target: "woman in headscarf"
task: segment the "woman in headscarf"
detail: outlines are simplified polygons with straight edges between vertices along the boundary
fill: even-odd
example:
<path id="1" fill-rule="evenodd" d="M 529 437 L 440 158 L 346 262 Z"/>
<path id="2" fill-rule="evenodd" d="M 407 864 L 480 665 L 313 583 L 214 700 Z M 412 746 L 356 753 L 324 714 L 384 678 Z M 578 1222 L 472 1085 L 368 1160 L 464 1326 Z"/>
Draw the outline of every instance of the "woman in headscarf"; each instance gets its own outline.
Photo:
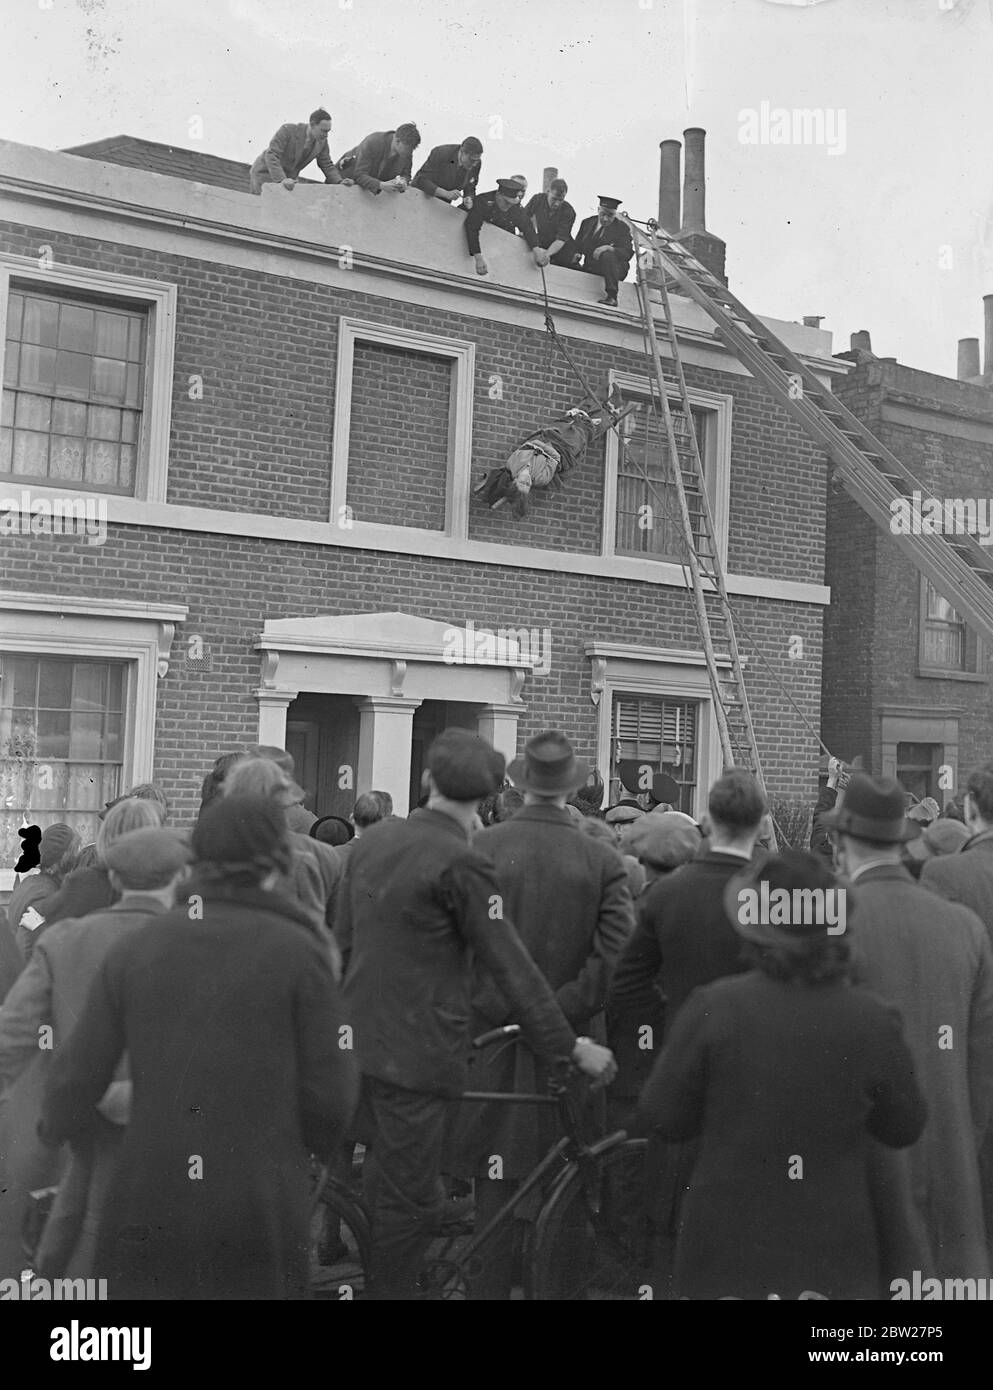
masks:
<path id="1" fill-rule="evenodd" d="M 878 1299 L 890 1295 L 882 1288 L 885 1232 L 878 1232 L 873 1185 L 873 1140 L 894 1149 L 909 1146 L 919 1137 L 927 1117 L 898 1012 L 865 989 L 849 983 L 851 897 L 816 857 L 791 850 L 730 880 L 724 900 L 730 920 L 743 939 L 753 969 L 695 990 L 682 1007 L 640 1100 L 640 1120 L 670 1142 L 699 1141 L 683 1207 L 675 1254 L 674 1295 L 694 1299 L 795 1299 L 808 1290 L 831 1299 Z M 844 892 L 845 915 L 831 914 L 829 892 Z M 775 911 L 769 906 L 779 889 L 787 890 Z"/>

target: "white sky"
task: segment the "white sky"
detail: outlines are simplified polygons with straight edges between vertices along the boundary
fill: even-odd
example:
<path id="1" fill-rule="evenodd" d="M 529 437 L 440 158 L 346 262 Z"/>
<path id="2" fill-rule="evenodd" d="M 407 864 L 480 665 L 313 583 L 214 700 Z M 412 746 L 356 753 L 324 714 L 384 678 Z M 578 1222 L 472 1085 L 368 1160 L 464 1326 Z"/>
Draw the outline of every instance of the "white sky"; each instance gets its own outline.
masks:
<path id="1" fill-rule="evenodd" d="M 580 216 L 593 210 L 598 192 L 623 198 L 627 210 L 644 219 L 657 210 L 658 142 L 696 124 L 707 128 L 707 228 L 726 239 L 731 287 L 754 311 L 791 320 L 820 313 L 843 351 L 853 330 L 869 328 L 876 353 L 954 376 L 957 338 L 983 335 L 982 295 L 993 290 L 993 0 L 0 0 L 6 50 L 0 99 L 0 137 L 52 149 L 125 133 L 248 161 L 260 151 L 277 125 L 326 104 L 333 114 L 332 152 L 338 154 L 368 132 L 414 118 L 422 129 L 423 149 L 475 132 L 485 144 L 484 181 L 522 171 L 539 188 L 544 165 L 557 164 Z M 845 151 L 832 155 L 826 146 L 742 144 L 740 112 L 770 108 L 814 108 L 845 116 Z M 203 120 L 202 141 L 190 136 L 194 117 Z"/>

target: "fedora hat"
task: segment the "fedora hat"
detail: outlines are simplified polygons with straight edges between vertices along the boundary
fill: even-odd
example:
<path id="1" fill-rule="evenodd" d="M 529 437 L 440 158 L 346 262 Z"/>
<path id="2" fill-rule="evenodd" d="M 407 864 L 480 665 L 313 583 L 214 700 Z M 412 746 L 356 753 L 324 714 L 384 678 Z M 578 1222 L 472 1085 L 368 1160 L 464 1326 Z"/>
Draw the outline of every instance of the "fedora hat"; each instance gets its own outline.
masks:
<path id="1" fill-rule="evenodd" d="M 560 731 L 550 730 L 536 735 L 525 744 L 523 757 L 513 760 L 508 769 L 508 775 L 517 788 L 547 794 L 571 794 L 586 783 L 590 770 L 589 765 L 585 760 L 576 758 L 570 743 Z"/>
<path id="2" fill-rule="evenodd" d="M 905 815 L 906 794 L 899 782 L 891 778 L 873 778 L 864 773 L 854 773 L 840 804 L 823 816 L 822 823 L 831 829 L 873 842 L 894 844 L 905 842 L 920 833 L 919 826 L 907 822 Z"/>

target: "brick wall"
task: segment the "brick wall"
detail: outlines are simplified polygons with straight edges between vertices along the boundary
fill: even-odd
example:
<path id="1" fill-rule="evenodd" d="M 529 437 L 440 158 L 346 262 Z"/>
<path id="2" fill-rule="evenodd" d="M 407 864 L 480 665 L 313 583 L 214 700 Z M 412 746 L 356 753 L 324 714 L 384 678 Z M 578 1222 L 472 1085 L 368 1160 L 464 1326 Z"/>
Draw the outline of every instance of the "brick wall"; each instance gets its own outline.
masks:
<path id="1" fill-rule="evenodd" d="M 624 580 L 265 540 L 111 525 L 107 544 L 99 548 L 63 539 L 9 537 L 0 553 L 0 584 L 15 589 L 189 603 L 189 621 L 177 631 L 170 672 L 160 683 L 155 772 L 185 818 L 195 811 L 200 778 L 218 752 L 256 737 L 259 634 L 265 619 L 396 609 L 447 622 L 552 629 L 552 672 L 528 681 L 521 737 L 553 724 L 567 729 L 584 757 L 594 755 L 596 715 L 583 643 L 593 639 L 654 646 L 700 647 L 688 593 Z M 540 331 L 320 285 L 95 240 L 4 227 L 6 248 L 30 256 L 49 241 L 56 261 L 174 282 L 179 290 L 168 501 L 293 518 L 327 519 L 338 317 L 343 314 L 476 343 L 473 456 L 476 471 L 497 465 L 520 438 L 577 401 L 581 390 Z M 730 569 L 817 584 L 823 579 L 825 478 L 823 458 L 752 379 L 689 366 L 689 385 L 733 394 Z M 353 399 L 352 504 L 365 519 L 401 519 L 437 526 L 439 494 L 426 485 L 439 459 L 432 443 L 396 434 L 405 420 L 423 433 L 439 407 L 446 364 L 419 358 L 416 377 L 401 353 L 357 346 L 358 395 Z M 814 785 L 820 705 L 821 608 L 778 601 L 735 599 L 760 749 L 772 792 L 809 795 Z M 471 538 L 596 554 L 602 525 L 603 445 L 559 492 L 537 498 L 527 522 L 472 506 Z M 569 340 L 582 370 L 603 390 L 610 367 L 644 373 L 642 355 L 587 341 Z M 212 660 L 207 671 L 184 662 L 187 637 L 200 635 Z M 190 399 L 189 377 L 203 376 L 203 400 Z M 419 469 L 419 488 L 402 492 L 410 468 Z M 802 657 L 790 658 L 790 638 L 802 636 Z"/>
<path id="2" fill-rule="evenodd" d="M 846 757 L 862 752 L 875 772 L 881 768 L 880 705 L 959 708 L 959 771 L 964 777 L 974 765 L 993 756 L 993 716 L 987 683 L 919 675 L 920 579 L 916 568 L 843 492 L 828 505 L 826 581 L 832 588 L 832 605 L 825 618 L 824 737 L 831 749 Z M 939 497 L 989 497 L 993 448 L 990 444 L 931 430 L 883 419 L 883 401 L 947 411 L 952 429 L 968 417 L 993 424 L 993 405 L 988 392 L 891 364 L 868 362 L 857 367 L 837 389 L 840 397 L 920 480 L 927 494 Z"/>

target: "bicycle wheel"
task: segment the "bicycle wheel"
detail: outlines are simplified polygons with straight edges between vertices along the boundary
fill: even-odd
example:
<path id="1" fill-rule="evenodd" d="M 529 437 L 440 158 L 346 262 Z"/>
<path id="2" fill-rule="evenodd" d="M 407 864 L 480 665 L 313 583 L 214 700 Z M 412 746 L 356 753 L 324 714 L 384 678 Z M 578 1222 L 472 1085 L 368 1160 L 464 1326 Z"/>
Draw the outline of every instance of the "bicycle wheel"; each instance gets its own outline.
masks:
<path id="1" fill-rule="evenodd" d="M 366 1211 L 347 1186 L 329 1178 L 315 1206 L 311 1227 L 311 1286 L 315 1299 L 342 1301 L 361 1298 L 364 1293 L 371 1246 L 370 1224 Z"/>
<path id="2" fill-rule="evenodd" d="M 550 1193 L 536 1220 L 525 1264 L 525 1295 L 528 1299 L 561 1301 L 594 1300 L 634 1301 L 642 1298 L 651 1276 L 652 1228 L 649 1216 L 646 1171 L 647 1140 L 631 1139 L 603 1148 L 581 1164 L 575 1162 Z"/>

